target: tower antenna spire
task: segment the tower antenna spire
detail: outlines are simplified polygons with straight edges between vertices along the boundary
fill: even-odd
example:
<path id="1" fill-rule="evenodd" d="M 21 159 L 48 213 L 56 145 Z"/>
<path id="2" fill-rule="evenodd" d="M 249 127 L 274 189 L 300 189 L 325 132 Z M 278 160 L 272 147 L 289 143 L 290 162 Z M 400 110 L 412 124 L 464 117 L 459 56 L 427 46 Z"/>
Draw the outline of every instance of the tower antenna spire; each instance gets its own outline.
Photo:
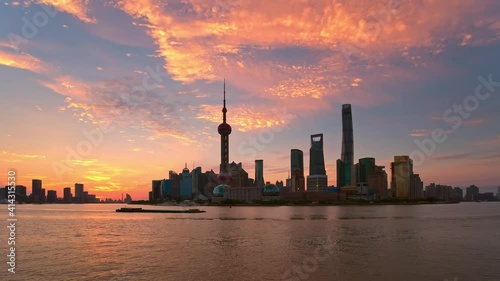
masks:
<path id="1" fill-rule="evenodd" d="M 226 106 L 226 102 L 225 95 L 226 97 L 225 83 L 225 79 L 224 77 L 224 81 L 223 96 L 223 111 L 222 109 L 223 115 L 223 123 L 226 123 L 226 113 L 227 111 Z"/>

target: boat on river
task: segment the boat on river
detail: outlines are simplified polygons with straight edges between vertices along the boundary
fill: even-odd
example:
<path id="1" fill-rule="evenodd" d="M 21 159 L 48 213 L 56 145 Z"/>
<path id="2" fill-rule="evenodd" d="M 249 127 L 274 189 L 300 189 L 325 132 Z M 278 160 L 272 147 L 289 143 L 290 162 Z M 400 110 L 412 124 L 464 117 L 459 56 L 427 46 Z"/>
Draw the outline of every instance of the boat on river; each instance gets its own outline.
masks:
<path id="1" fill-rule="evenodd" d="M 136 208 L 122 207 L 124 208 L 116 209 L 116 212 L 132 212 L 151 213 L 203 213 L 206 211 L 198 209 L 176 210 L 172 210 L 156 209 L 150 209 Z"/>

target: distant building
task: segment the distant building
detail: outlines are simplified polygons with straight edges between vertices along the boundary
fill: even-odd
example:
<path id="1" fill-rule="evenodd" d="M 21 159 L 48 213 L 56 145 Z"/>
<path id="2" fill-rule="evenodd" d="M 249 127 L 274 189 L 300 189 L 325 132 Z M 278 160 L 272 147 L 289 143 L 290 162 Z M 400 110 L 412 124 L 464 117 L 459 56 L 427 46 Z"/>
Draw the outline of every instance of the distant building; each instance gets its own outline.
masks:
<path id="1" fill-rule="evenodd" d="M 241 161 L 240 163 L 235 163 L 234 161 L 229 164 L 229 172 L 231 176 L 231 181 L 230 179 L 229 185 L 232 187 L 247 187 L 248 181 L 248 173 L 243 169 Z"/>
<path id="2" fill-rule="evenodd" d="M 193 183 L 193 176 L 190 172 L 186 165 L 181 174 L 180 175 L 181 178 L 180 183 L 180 198 L 184 200 L 191 200 L 193 197 L 192 189 Z"/>
<path id="3" fill-rule="evenodd" d="M 263 188 L 265 184 L 264 180 L 263 169 L 263 160 L 255 160 L 255 185 L 256 187 Z"/>
<path id="4" fill-rule="evenodd" d="M 307 177 L 307 191 L 314 191 L 327 190 L 328 180 L 326 173 L 324 160 L 323 143 L 323 134 L 316 134 L 311 136 L 310 161 L 309 170 L 309 174 Z"/>
<path id="5" fill-rule="evenodd" d="M 291 152 L 291 178 L 290 182 L 291 190 L 294 191 L 304 191 L 305 189 L 304 165 L 303 160 L 303 153 L 301 150 L 297 149 L 292 149 Z"/>
<path id="6" fill-rule="evenodd" d="M 168 198 L 172 198 L 172 181 L 168 179 L 164 179 L 160 181 L 162 182 L 161 183 L 162 197 L 164 199 Z"/>
<path id="7" fill-rule="evenodd" d="M 16 185 L 15 188 L 16 197 L 16 201 L 21 202 L 26 202 L 27 196 L 27 190 L 26 186 L 20 185 Z"/>
<path id="8" fill-rule="evenodd" d="M 181 176 L 175 172 L 173 171 L 169 171 L 169 179 L 171 183 L 172 193 L 172 198 L 179 199 L 180 199 L 180 186 Z"/>
<path id="9" fill-rule="evenodd" d="M 126 195 L 125 202 L 125 203 L 129 204 L 133 202 L 131 201 L 133 201 L 131 196 L 127 193 Z"/>
<path id="10" fill-rule="evenodd" d="M 410 187 L 410 199 L 420 199 L 424 198 L 424 185 L 419 175 L 420 174 L 413 174 L 412 177 L 412 183 Z"/>
<path id="11" fill-rule="evenodd" d="M 342 146 L 341 161 L 347 164 L 354 164 L 354 154 L 353 133 L 352 110 L 350 104 L 343 104 L 342 107 Z"/>
<path id="12" fill-rule="evenodd" d="M 358 182 L 361 183 L 367 183 L 368 181 L 368 176 L 371 172 L 375 171 L 376 167 L 375 162 L 375 158 L 369 157 L 365 158 L 363 158 L 359 159 L 359 166 L 358 175 L 359 179 Z"/>
<path id="13" fill-rule="evenodd" d="M 465 199 L 467 201 L 473 201 L 480 200 L 479 197 L 479 189 L 477 186 L 473 185 L 469 186 L 471 187 L 466 188 L 466 192 Z"/>
<path id="14" fill-rule="evenodd" d="M 42 199 L 42 180 L 37 179 L 33 179 L 32 182 L 32 189 L 31 198 L 33 202 L 40 202 Z"/>
<path id="15" fill-rule="evenodd" d="M 155 201 L 162 200 L 163 196 L 162 195 L 162 186 L 161 188 L 162 181 L 160 180 L 152 180 L 152 197 L 153 201 Z"/>
<path id="16" fill-rule="evenodd" d="M 63 190 L 63 199 L 65 203 L 70 203 L 72 202 L 72 198 L 71 187 L 65 187 Z"/>
<path id="17" fill-rule="evenodd" d="M 463 199 L 463 190 L 461 188 L 457 187 L 456 186 L 453 190 L 452 194 L 452 198 L 450 198 L 454 201 L 462 201 Z"/>
<path id="18" fill-rule="evenodd" d="M 328 187 L 328 180 L 327 175 L 311 175 L 307 176 L 307 191 L 312 191 L 316 192 L 321 191 L 327 191 Z"/>
<path id="19" fill-rule="evenodd" d="M 326 175 L 323 147 L 323 134 L 316 134 L 311 136 L 310 161 L 309 168 L 309 175 Z"/>
<path id="20" fill-rule="evenodd" d="M 500 185 L 498 188 L 497 195 L 497 199 L 500 200 Z"/>
<path id="21" fill-rule="evenodd" d="M 201 172 L 203 171 L 201 167 L 196 167 L 191 171 L 192 177 L 192 189 L 193 199 L 208 200 L 208 198 L 205 194 L 204 188 L 205 189 L 208 182 L 208 179 L 206 174 Z"/>
<path id="22" fill-rule="evenodd" d="M 375 194 L 379 194 L 382 198 L 383 197 L 387 196 L 388 186 L 388 176 L 385 170 L 384 171 L 385 166 L 377 166 L 375 170 L 369 173 L 367 177 L 368 186 L 374 189 Z"/>
<path id="23" fill-rule="evenodd" d="M 413 184 L 413 163 L 412 159 L 408 156 L 394 156 L 394 162 L 391 163 L 391 170 L 392 174 L 391 181 L 391 188 L 394 198 L 410 198 L 410 191 Z"/>
<path id="24" fill-rule="evenodd" d="M 84 184 L 76 183 L 75 184 L 75 201 L 80 203 L 84 202 Z"/>
<path id="25" fill-rule="evenodd" d="M 57 192 L 54 190 L 48 190 L 47 197 L 47 202 L 52 203 L 58 202 L 57 201 Z"/>
<path id="26" fill-rule="evenodd" d="M 435 183 L 430 183 L 429 185 L 425 187 L 425 191 L 424 194 L 425 198 L 436 198 L 436 187 Z"/>

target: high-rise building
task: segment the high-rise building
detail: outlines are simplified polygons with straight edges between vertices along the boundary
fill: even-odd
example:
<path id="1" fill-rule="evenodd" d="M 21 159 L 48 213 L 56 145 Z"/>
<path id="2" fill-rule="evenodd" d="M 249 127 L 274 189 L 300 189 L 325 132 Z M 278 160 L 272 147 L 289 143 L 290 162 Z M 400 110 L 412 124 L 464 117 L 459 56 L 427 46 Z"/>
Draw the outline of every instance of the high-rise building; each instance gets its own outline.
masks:
<path id="1" fill-rule="evenodd" d="M 342 147 L 341 160 L 346 164 L 354 164 L 354 156 L 353 135 L 353 131 L 352 112 L 350 104 L 343 104 L 342 107 Z"/>
<path id="2" fill-rule="evenodd" d="M 353 124 L 352 119 L 352 110 L 350 104 L 342 104 L 342 145 L 341 158 L 336 161 L 337 179 L 337 187 L 354 186 L 358 185 L 358 180 L 363 184 L 367 184 L 367 177 L 370 172 L 373 171 L 371 164 L 371 158 L 362 158 L 367 160 L 364 160 L 363 165 L 355 165 L 354 160 Z"/>
<path id="3" fill-rule="evenodd" d="M 479 189 L 477 186 L 473 185 L 469 186 L 471 187 L 466 188 L 466 192 L 465 199 L 467 201 L 474 201 L 479 200 Z"/>
<path id="4" fill-rule="evenodd" d="M 412 179 L 412 183 L 410 187 L 410 199 L 420 199 L 424 197 L 423 195 L 423 191 L 424 185 L 419 175 L 420 174 L 413 174 Z"/>
<path id="5" fill-rule="evenodd" d="M 328 181 L 326 174 L 324 158 L 323 145 L 323 134 L 316 134 L 311 136 L 310 161 L 309 170 L 309 174 L 307 177 L 307 190 L 316 191 L 322 191 L 327 189 Z"/>
<path id="6" fill-rule="evenodd" d="M 375 158 L 367 157 L 368 158 L 363 158 L 359 159 L 359 163 L 358 168 L 359 166 L 358 173 L 358 178 L 360 183 L 367 183 L 368 179 L 368 175 L 375 170 L 376 166 L 375 165 Z"/>
<path id="7" fill-rule="evenodd" d="M 374 189 L 375 193 L 380 195 L 381 197 L 385 197 L 387 194 L 388 180 L 386 171 L 384 170 L 385 166 L 376 166 L 376 169 L 368 174 L 367 181 L 369 187 Z"/>
<path id="8" fill-rule="evenodd" d="M 323 147 L 323 134 L 316 134 L 311 136 L 310 161 L 309 170 L 309 175 L 326 175 Z"/>
<path id="9" fill-rule="evenodd" d="M 55 203 L 57 200 L 57 192 L 54 190 L 48 190 L 47 195 L 47 202 L 51 203 Z"/>
<path id="10" fill-rule="evenodd" d="M 186 165 L 181 174 L 180 175 L 181 179 L 180 180 L 180 198 L 186 200 L 191 200 L 193 197 L 192 189 L 193 183 L 193 176 L 190 172 Z"/>
<path id="11" fill-rule="evenodd" d="M 263 174 L 263 160 L 255 160 L 255 186 L 262 188 L 263 188 L 265 184 Z"/>
<path id="12" fill-rule="evenodd" d="M 27 188 L 25 186 L 21 185 L 16 185 L 15 189 L 16 193 L 16 200 L 19 202 L 25 202 L 27 197 Z"/>
<path id="13" fill-rule="evenodd" d="M 301 150 L 297 149 L 292 149 L 291 152 L 291 178 L 290 183 L 291 187 L 291 191 L 304 191 L 305 189 L 304 164 L 303 166 L 303 153 Z"/>
<path id="14" fill-rule="evenodd" d="M 225 79 L 224 82 L 224 87 L 223 96 L 224 94 L 223 103 L 223 110 L 222 108 L 223 116 L 223 121 L 218 127 L 218 132 L 221 136 L 221 153 L 220 174 L 224 171 L 228 172 L 229 158 L 229 136 L 231 133 L 232 129 L 230 125 L 226 123 L 226 112 L 227 114 L 226 104 L 225 93 L 226 95 L 225 86 Z"/>
<path id="15" fill-rule="evenodd" d="M 456 186 L 453 190 L 452 194 L 452 198 L 450 198 L 454 201 L 462 201 L 463 199 L 463 190 L 461 188 L 457 187 Z"/>
<path id="16" fill-rule="evenodd" d="M 162 191 L 162 186 L 161 188 L 162 181 L 160 180 L 152 180 L 152 193 L 153 201 L 161 200 L 163 198 Z"/>
<path id="17" fill-rule="evenodd" d="M 392 174 L 391 181 L 391 187 L 394 197 L 399 198 L 409 198 L 411 189 L 413 184 L 413 163 L 412 159 L 408 156 L 394 156 L 394 162 L 391 163 L 391 170 Z"/>
<path id="18" fill-rule="evenodd" d="M 84 184 L 76 183 L 75 184 L 75 200 L 80 203 L 84 202 Z"/>
<path id="19" fill-rule="evenodd" d="M 64 197 L 64 202 L 66 203 L 70 203 L 72 202 L 72 198 L 71 187 L 65 187 L 63 190 L 64 195 L 63 199 Z"/>
<path id="20" fill-rule="evenodd" d="M 500 186 L 498 186 L 497 195 L 497 199 L 500 200 Z"/>
<path id="21" fill-rule="evenodd" d="M 37 179 L 33 179 L 32 182 L 32 191 L 31 196 L 33 201 L 36 202 L 40 202 L 42 199 L 42 180 Z"/>
<path id="22" fill-rule="evenodd" d="M 172 197 L 172 198 L 179 199 L 180 197 L 180 184 L 181 178 L 179 174 L 178 174 L 174 171 L 169 171 L 169 179 L 171 183 Z"/>

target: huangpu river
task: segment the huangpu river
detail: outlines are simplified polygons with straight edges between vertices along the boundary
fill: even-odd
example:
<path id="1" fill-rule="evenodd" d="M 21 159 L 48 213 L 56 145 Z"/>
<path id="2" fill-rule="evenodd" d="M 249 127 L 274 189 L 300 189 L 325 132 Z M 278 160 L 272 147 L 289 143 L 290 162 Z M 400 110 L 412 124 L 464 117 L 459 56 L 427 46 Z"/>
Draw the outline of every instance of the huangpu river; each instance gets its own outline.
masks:
<path id="1" fill-rule="evenodd" d="M 197 207 L 207 212 L 196 214 L 145 213 L 115 213 L 125 204 L 49 205 L 16 205 L 15 274 L 8 272 L 8 240 L 7 205 L 0 205 L 2 262 L 0 280 L 244 280 L 327 280 L 350 281 L 386 280 L 423 281 L 461 281 L 500 280 L 500 203 L 470 203 L 431 205 L 255 207 Z M 132 207 L 174 209 L 178 207 L 136 206 Z"/>

